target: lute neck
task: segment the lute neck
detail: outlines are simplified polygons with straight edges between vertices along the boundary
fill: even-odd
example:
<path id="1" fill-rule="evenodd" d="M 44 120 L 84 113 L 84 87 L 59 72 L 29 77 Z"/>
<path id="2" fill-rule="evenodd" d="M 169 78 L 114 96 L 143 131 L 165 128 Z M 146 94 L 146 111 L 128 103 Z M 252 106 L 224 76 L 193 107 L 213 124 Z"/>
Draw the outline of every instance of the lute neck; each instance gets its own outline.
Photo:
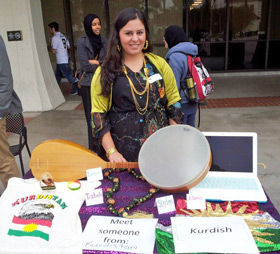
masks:
<path id="1" fill-rule="evenodd" d="M 138 166 L 138 162 L 107 162 L 107 168 L 126 168 L 130 169 L 135 168 L 139 168 Z"/>

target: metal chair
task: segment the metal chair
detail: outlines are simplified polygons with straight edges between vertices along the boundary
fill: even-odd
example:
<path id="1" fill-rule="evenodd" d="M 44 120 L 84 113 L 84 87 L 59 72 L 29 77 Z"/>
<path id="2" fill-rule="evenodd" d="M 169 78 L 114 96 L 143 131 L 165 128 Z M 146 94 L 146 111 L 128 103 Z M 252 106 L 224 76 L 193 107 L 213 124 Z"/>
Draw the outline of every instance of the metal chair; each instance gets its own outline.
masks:
<path id="1" fill-rule="evenodd" d="M 20 162 L 21 166 L 22 176 L 25 174 L 22 156 L 22 151 L 25 145 L 28 152 L 30 158 L 32 156 L 31 155 L 29 147 L 27 141 L 27 129 L 24 124 L 24 119 L 22 113 L 18 113 L 16 114 L 7 114 L 6 117 L 6 132 L 14 133 L 19 135 L 19 140 L 18 144 L 12 145 L 10 145 L 10 149 L 11 153 L 15 156 L 19 155 Z"/>

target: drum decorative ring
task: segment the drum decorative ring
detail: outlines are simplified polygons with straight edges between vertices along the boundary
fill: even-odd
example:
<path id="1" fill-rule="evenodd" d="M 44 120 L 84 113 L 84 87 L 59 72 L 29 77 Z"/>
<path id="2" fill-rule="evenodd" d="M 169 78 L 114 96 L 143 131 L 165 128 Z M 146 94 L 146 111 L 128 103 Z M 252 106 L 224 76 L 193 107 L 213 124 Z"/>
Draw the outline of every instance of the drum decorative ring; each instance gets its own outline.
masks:
<path id="1" fill-rule="evenodd" d="M 207 175 L 212 163 L 212 156 L 210 146 L 205 136 L 197 129 L 188 125 L 172 125 L 163 128 L 151 135 L 142 146 L 139 153 L 138 161 L 140 170 L 146 181 L 152 185 L 166 192 L 175 193 L 188 190 L 198 184 Z"/>

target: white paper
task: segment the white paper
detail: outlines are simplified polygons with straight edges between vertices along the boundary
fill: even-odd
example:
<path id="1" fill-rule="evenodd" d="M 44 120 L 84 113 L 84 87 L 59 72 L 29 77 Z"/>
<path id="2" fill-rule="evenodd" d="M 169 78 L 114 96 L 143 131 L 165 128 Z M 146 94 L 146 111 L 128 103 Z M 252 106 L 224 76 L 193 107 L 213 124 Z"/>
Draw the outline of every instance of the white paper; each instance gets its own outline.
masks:
<path id="1" fill-rule="evenodd" d="M 103 194 L 102 189 L 100 188 L 98 189 L 96 189 L 89 192 L 86 192 L 85 195 L 86 206 L 88 206 L 100 204 L 104 203 Z"/>
<path id="2" fill-rule="evenodd" d="M 103 175 L 102 168 L 100 167 L 96 168 L 88 169 L 86 171 L 87 177 L 87 181 L 92 182 L 100 180 L 103 180 Z"/>
<path id="3" fill-rule="evenodd" d="M 196 209 L 205 210 L 206 208 L 206 202 L 204 197 L 195 195 L 186 194 L 186 201 L 187 209 Z"/>
<path id="4" fill-rule="evenodd" d="M 83 233 L 83 250 L 94 250 L 115 251 L 119 251 L 133 253 L 153 253 L 155 242 L 155 227 L 158 219 L 128 219 L 115 217 L 105 216 L 91 216 L 87 223 L 87 224 Z"/>
<path id="5" fill-rule="evenodd" d="M 248 226 L 242 217 L 234 216 L 230 217 L 171 217 L 172 228 L 175 248 L 175 253 L 185 253 L 202 252 L 213 253 L 211 252 L 220 253 L 259 253 L 259 252 Z"/>
<path id="6" fill-rule="evenodd" d="M 90 192 L 97 188 L 101 185 L 101 182 L 100 181 L 96 181 L 92 182 L 84 181 L 83 182 L 81 181 L 83 188 L 83 189 L 85 193 Z"/>
<path id="7" fill-rule="evenodd" d="M 159 215 L 160 214 L 171 212 L 176 210 L 174 200 L 173 195 L 167 195 L 169 196 L 159 197 L 161 198 L 156 198 L 156 202 Z"/>

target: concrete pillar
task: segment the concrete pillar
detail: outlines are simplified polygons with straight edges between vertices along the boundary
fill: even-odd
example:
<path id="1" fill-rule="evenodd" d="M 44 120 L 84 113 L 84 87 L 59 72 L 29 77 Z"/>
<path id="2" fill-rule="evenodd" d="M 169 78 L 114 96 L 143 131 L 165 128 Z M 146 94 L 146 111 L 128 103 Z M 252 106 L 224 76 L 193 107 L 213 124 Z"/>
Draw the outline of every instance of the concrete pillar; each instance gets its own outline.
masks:
<path id="1" fill-rule="evenodd" d="M 49 58 L 44 31 L 41 4 L 41 0 L 0 0 L 0 33 L 5 41 L 6 46 L 11 65 L 14 82 L 14 88 L 21 100 L 25 112 L 44 111 L 50 110 L 55 108 L 62 104 L 65 100 L 57 83 L 54 74 Z M 22 32 L 22 40 L 18 41 L 8 41 L 7 31 L 16 31 L 19 30 Z"/>

